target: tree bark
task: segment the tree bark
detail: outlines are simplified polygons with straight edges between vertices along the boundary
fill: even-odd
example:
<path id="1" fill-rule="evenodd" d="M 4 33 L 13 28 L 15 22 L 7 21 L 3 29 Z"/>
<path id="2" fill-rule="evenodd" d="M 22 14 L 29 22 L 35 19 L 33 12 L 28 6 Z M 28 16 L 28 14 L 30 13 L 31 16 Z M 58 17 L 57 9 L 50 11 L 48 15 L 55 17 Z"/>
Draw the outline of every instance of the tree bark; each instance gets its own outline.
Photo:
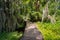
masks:
<path id="1" fill-rule="evenodd" d="M 10 0 L 0 0 L 0 32 L 2 32 L 6 31 L 7 32 L 14 31 L 16 26 L 16 19 L 14 15 L 13 14 L 14 10 L 13 12 L 12 6 L 12 2 L 14 1 Z"/>

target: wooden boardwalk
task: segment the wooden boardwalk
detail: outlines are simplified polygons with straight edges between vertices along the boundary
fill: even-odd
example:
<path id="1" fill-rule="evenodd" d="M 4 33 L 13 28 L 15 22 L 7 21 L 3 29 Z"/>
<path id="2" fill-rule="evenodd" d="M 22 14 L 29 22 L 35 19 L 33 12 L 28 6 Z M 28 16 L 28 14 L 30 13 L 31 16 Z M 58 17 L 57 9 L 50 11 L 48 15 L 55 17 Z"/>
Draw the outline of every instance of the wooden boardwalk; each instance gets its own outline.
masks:
<path id="1" fill-rule="evenodd" d="M 35 27 L 37 27 L 36 24 L 32 23 L 30 23 L 30 24 L 26 26 L 25 31 L 23 37 L 19 40 L 43 40 L 43 37 L 40 31 L 37 31 L 39 30 Z"/>

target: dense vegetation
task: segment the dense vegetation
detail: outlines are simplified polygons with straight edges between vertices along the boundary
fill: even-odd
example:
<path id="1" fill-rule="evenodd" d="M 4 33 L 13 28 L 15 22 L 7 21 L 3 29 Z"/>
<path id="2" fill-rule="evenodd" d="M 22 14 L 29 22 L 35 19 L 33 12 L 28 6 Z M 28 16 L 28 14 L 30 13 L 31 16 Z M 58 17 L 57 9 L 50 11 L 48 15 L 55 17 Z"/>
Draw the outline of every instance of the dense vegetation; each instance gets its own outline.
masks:
<path id="1" fill-rule="evenodd" d="M 60 40 L 60 29 L 59 29 L 60 28 L 60 5 L 59 4 L 60 4 L 60 0 L 38 0 L 39 1 L 39 3 L 37 3 L 37 0 L 0 0 L 0 31 L 1 33 L 0 33 L 0 40 L 18 40 L 22 34 L 21 32 L 19 33 L 16 31 L 16 28 L 21 28 L 21 27 L 23 28 L 23 27 L 25 27 L 25 22 L 27 20 L 31 21 L 31 22 L 35 22 L 37 24 L 37 28 L 41 31 L 42 34 L 42 33 L 45 40 Z M 49 10 L 49 14 L 52 16 L 54 15 L 54 13 L 56 13 L 55 18 L 56 19 L 56 23 L 55 24 L 51 24 L 50 22 L 44 22 L 43 23 L 41 21 L 42 19 L 43 10 L 46 6 L 47 3 L 48 3 L 48 10 Z M 8 32 L 6 33 L 6 32 Z M 1 31 L 2 31 L 2 32 Z M 14 32 L 13 32 L 14 31 Z"/>

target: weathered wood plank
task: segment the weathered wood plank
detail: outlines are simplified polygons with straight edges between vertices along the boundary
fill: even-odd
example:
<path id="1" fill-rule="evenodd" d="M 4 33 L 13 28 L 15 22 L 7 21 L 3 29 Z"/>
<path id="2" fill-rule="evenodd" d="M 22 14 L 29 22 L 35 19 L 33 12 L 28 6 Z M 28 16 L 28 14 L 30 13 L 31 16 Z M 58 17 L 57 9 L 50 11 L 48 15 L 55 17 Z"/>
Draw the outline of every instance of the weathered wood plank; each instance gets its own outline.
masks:
<path id="1" fill-rule="evenodd" d="M 40 31 L 38 31 L 36 24 L 32 23 L 30 24 L 28 23 L 29 26 L 25 28 L 25 31 L 23 36 L 22 39 L 19 40 L 43 40 L 43 37 Z"/>

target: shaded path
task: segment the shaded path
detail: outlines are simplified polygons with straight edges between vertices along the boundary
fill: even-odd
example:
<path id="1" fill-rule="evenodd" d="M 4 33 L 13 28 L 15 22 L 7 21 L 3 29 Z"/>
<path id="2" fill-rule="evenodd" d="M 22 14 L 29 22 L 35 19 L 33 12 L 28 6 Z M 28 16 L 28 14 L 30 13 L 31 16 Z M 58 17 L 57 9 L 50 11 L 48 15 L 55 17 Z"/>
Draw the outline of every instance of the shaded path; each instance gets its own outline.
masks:
<path id="1" fill-rule="evenodd" d="M 29 25 L 28 23 L 25 29 L 24 35 L 23 35 L 22 39 L 19 40 L 43 40 L 43 38 L 41 32 L 37 30 L 39 29 L 35 28 L 37 27 L 35 23 L 30 23 Z"/>

